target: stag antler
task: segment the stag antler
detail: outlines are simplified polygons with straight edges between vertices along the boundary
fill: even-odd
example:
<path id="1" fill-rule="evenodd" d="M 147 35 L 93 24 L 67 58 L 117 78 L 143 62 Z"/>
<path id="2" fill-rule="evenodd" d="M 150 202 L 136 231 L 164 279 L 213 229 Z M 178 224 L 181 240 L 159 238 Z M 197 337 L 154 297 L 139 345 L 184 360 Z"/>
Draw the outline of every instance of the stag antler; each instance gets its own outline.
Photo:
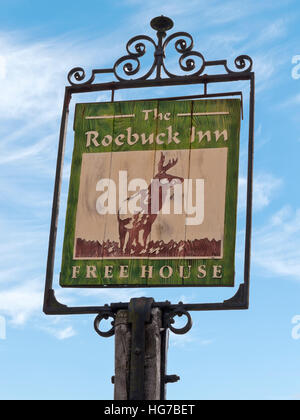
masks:
<path id="1" fill-rule="evenodd" d="M 159 162 L 158 165 L 158 169 L 159 173 L 163 172 L 164 168 L 163 170 L 163 166 L 165 159 L 165 157 L 163 153 L 161 153 L 161 157 Z"/>
<path id="2" fill-rule="evenodd" d="M 159 163 L 158 166 L 159 173 L 165 173 L 170 169 L 176 165 L 178 161 L 178 158 L 176 159 L 169 160 L 169 163 L 166 165 L 164 165 L 165 160 L 165 156 L 162 152 L 161 154 L 161 158 Z"/>

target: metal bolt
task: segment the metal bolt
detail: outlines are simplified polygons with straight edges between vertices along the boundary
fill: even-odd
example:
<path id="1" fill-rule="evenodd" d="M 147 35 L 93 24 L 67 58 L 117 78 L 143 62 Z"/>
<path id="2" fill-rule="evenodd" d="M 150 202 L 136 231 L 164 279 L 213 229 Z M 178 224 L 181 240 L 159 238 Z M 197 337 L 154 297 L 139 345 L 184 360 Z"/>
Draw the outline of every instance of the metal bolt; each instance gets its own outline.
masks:
<path id="1" fill-rule="evenodd" d="M 166 375 L 165 378 L 165 383 L 175 383 L 179 381 L 180 379 L 180 377 L 176 375 Z"/>

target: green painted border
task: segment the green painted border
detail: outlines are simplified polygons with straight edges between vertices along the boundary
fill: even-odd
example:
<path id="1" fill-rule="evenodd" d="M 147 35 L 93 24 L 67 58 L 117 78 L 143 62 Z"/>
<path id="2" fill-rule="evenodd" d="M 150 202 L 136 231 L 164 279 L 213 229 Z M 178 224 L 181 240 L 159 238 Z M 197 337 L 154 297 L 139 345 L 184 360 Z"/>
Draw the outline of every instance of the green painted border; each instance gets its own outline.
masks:
<path id="1" fill-rule="evenodd" d="M 238 182 L 239 154 L 239 145 L 241 114 L 241 103 L 239 99 L 218 99 L 216 100 L 181 101 L 139 101 L 87 104 L 77 104 L 74 123 L 75 138 L 70 179 L 61 271 L 60 276 L 60 286 L 65 287 L 160 287 L 168 286 L 233 287 L 235 274 L 235 252 Z M 228 147 L 227 180 L 225 215 L 224 250 L 223 259 L 175 260 L 150 260 L 153 267 L 154 275 L 152 279 L 140 279 L 140 266 L 150 264 L 149 260 L 73 260 L 73 252 L 75 236 L 75 227 L 82 158 L 82 153 L 92 153 L 135 150 L 164 150 L 165 146 L 151 145 L 130 147 L 126 144 L 116 150 L 114 147 L 85 147 L 85 131 L 96 130 L 106 134 L 111 133 L 118 135 L 125 123 L 120 120 L 85 120 L 85 116 L 99 115 L 99 113 L 112 115 L 136 113 L 132 126 L 140 132 L 152 133 L 164 128 L 166 122 L 145 123 L 139 110 L 157 108 L 162 112 L 172 110 L 185 113 L 188 109 L 198 112 L 229 111 L 230 115 L 220 115 L 212 117 L 201 117 L 201 130 L 219 130 L 223 127 L 228 129 L 229 137 L 228 141 L 211 142 L 203 141 L 200 146 L 196 143 L 192 144 L 183 140 L 179 146 L 172 142 L 172 149 Z M 72 279 L 72 265 L 80 266 L 82 269 L 88 265 L 96 265 L 98 274 L 104 272 L 103 266 L 108 265 L 116 268 L 122 265 L 129 265 L 129 279 L 123 279 L 116 275 L 111 279 L 100 278 L 94 279 L 87 279 L 81 273 L 76 280 Z M 209 273 L 212 269 L 212 265 L 223 265 L 223 278 L 217 281 L 208 275 L 203 279 L 197 279 L 197 267 L 205 263 Z M 165 265 L 171 265 L 174 269 L 174 275 L 168 280 L 161 279 L 156 268 Z M 192 266 L 192 275 L 190 280 L 180 278 L 176 269 L 179 265 Z M 184 122 L 168 121 L 180 132 L 180 126 Z M 198 117 L 193 116 L 193 123 L 197 124 Z"/>

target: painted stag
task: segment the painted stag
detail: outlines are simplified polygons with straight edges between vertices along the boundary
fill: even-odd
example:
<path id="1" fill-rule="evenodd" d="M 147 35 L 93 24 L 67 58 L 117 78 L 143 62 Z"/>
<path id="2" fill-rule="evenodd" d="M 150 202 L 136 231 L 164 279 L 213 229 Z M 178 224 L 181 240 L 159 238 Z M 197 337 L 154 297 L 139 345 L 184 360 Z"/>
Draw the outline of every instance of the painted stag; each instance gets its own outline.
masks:
<path id="1" fill-rule="evenodd" d="M 140 210 L 130 217 L 122 215 L 121 209 L 119 209 L 118 214 L 119 233 L 120 241 L 120 247 L 123 254 L 125 246 L 125 254 L 129 255 L 143 251 L 145 252 L 150 234 L 152 229 L 152 226 L 156 219 L 165 202 L 167 197 L 170 197 L 170 189 L 177 184 L 182 184 L 185 179 L 166 173 L 178 163 L 178 159 L 173 159 L 165 164 L 165 156 L 162 152 L 158 166 L 158 171 L 147 188 L 128 198 L 127 202 L 133 199 L 137 200 L 137 196 L 139 196 L 140 206 Z"/>

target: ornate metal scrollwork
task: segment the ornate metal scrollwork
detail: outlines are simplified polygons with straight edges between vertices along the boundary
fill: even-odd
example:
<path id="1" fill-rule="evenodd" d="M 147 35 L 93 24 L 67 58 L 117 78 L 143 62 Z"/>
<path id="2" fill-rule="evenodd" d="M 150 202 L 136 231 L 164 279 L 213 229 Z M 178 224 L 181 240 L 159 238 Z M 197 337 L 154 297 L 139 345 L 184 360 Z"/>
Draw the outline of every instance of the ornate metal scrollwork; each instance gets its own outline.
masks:
<path id="1" fill-rule="evenodd" d="M 149 42 L 151 44 L 156 48 L 156 45 L 153 39 L 147 36 L 140 35 L 133 38 L 128 42 L 126 48 L 128 55 L 124 56 L 117 60 L 114 66 L 114 73 L 116 77 L 119 81 L 129 80 L 121 76 L 123 75 L 119 74 L 119 68 L 123 63 L 123 70 L 124 74 L 128 77 L 137 75 L 141 69 L 141 64 L 139 59 L 146 54 L 147 48 L 145 42 Z M 136 80 L 145 80 L 149 78 L 153 73 L 155 69 L 155 59 L 149 71 L 144 75 L 136 77 Z M 131 51 L 134 47 L 135 52 Z"/>
<path id="2" fill-rule="evenodd" d="M 115 332 L 114 327 L 115 318 L 115 314 L 112 312 L 108 310 L 99 314 L 96 318 L 94 322 L 94 327 L 96 332 L 102 337 L 108 338 L 109 337 L 113 336 Z M 112 327 L 110 330 L 106 331 L 101 331 L 100 328 L 100 324 L 103 319 L 105 320 L 109 320 L 107 319 L 112 318 L 113 320 L 111 323 Z"/>
<path id="3" fill-rule="evenodd" d="M 157 31 L 157 41 L 148 36 L 144 35 L 135 36 L 127 42 L 126 49 L 128 54 L 119 58 L 111 69 L 99 69 L 93 70 L 90 79 L 86 80 L 85 69 L 78 67 L 73 69 L 69 72 L 68 79 L 69 83 L 73 86 L 85 86 L 93 84 L 96 74 L 103 73 L 113 73 L 116 78 L 119 82 L 124 82 L 130 80 L 140 81 L 150 79 L 155 72 L 156 76 L 150 80 L 162 80 L 162 71 L 170 78 L 191 78 L 200 77 L 208 66 L 223 66 L 227 74 L 242 73 L 246 73 L 251 72 L 253 64 L 252 59 L 246 55 L 240 55 L 234 61 L 236 69 L 232 71 L 228 66 L 227 60 L 213 61 L 206 61 L 201 53 L 194 50 L 194 41 L 191 35 L 186 32 L 178 32 L 173 34 L 166 38 L 166 31 L 170 30 L 174 25 L 172 20 L 166 17 L 162 16 L 156 18 L 151 21 L 152 28 Z M 174 45 L 176 52 L 180 54 L 179 61 L 179 67 L 182 74 L 175 74 L 168 69 L 165 62 L 166 56 L 166 50 L 172 41 L 176 41 Z M 141 60 L 147 53 L 147 44 L 150 44 L 154 49 L 154 58 L 152 64 L 143 72 Z"/>
<path id="4" fill-rule="evenodd" d="M 202 74 L 205 68 L 205 60 L 202 54 L 196 51 L 193 51 L 194 45 L 194 41 L 191 35 L 185 32 L 178 32 L 168 37 L 165 41 L 163 45 L 163 50 L 165 51 L 168 45 L 174 40 L 178 38 L 175 44 L 175 50 L 181 55 L 179 59 L 179 65 L 181 70 L 185 72 L 189 72 L 189 77 L 197 76 Z M 164 61 L 162 65 L 166 74 L 171 78 L 180 77 L 180 76 L 172 73 L 167 69 Z M 197 69 L 195 58 L 196 57 L 200 60 L 200 64 Z M 187 43 L 186 38 L 188 41 Z"/>
<path id="5" fill-rule="evenodd" d="M 224 66 L 227 72 L 232 74 L 232 73 L 251 72 L 253 65 L 253 61 L 251 57 L 247 55 L 241 55 L 237 57 L 236 57 L 234 61 L 234 63 L 238 71 L 234 71 L 229 69 L 227 63 L 226 61 L 226 64 Z M 247 64 L 248 61 L 248 66 Z"/>
<path id="6" fill-rule="evenodd" d="M 71 85 L 81 84 L 82 82 L 85 84 L 92 84 L 95 79 L 95 75 L 94 75 L 88 80 L 84 82 L 83 82 L 86 77 L 85 71 L 84 69 L 80 67 L 76 67 L 69 72 L 68 76 L 68 80 Z M 76 80 L 74 81 L 73 82 L 73 77 Z"/>
<path id="7" fill-rule="evenodd" d="M 166 325 L 173 333 L 181 335 L 185 334 L 191 330 L 192 326 L 192 319 L 190 313 L 179 306 L 179 308 L 174 310 L 173 311 L 168 313 L 166 320 Z M 187 322 L 185 326 L 181 328 L 175 328 L 173 325 L 175 322 L 174 318 L 177 316 L 182 317 L 182 316 L 186 316 L 187 320 Z"/>

